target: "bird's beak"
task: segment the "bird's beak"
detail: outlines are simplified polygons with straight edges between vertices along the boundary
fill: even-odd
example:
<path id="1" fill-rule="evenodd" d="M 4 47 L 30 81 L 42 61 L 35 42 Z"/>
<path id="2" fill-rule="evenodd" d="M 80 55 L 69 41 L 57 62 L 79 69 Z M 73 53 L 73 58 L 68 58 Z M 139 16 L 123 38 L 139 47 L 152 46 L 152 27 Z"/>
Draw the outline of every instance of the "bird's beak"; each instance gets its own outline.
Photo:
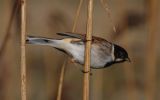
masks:
<path id="1" fill-rule="evenodd" d="M 131 63 L 131 62 L 130 58 L 126 58 L 125 60 Z"/>

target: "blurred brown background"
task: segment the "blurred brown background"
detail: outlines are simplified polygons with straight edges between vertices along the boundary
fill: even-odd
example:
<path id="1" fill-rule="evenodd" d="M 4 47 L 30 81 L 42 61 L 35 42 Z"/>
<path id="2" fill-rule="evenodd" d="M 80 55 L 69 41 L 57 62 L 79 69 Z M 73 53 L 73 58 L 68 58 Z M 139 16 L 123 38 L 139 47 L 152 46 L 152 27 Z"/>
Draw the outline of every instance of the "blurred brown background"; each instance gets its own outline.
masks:
<path id="1" fill-rule="evenodd" d="M 113 21 L 117 29 L 116 33 L 113 32 L 112 25 L 108 16 L 101 4 L 99 0 L 94 0 L 94 21 L 93 31 L 95 36 L 101 37 L 118 44 L 126 48 L 133 63 L 126 63 L 114 65 L 109 68 L 96 70 L 92 70 L 93 75 L 91 77 L 91 92 L 90 94 L 91 100 L 160 100 L 160 80 L 159 75 L 160 69 L 158 65 L 160 64 L 160 46 L 158 45 L 160 42 L 160 34 L 159 36 L 160 28 L 160 5 L 160 0 L 107 0 Z M 0 54 L 0 100 L 20 100 L 20 10 L 17 10 L 10 31 L 7 29 L 13 8 L 14 9 L 16 0 L 0 0 L 0 50 L 4 42 L 4 38 L 7 33 L 9 33 L 8 40 L 3 51 Z M 44 46 L 26 45 L 27 65 L 27 96 L 28 100 L 56 100 L 60 70 L 66 56 L 65 54 L 50 47 Z M 74 17 L 80 0 L 27 0 L 27 34 L 37 36 L 56 37 L 56 32 L 63 32 L 72 31 Z M 69 62 L 66 70 L 63 91 L 62 96 L 62 100 L 82 100 L 83 73 L 81 72 L 82 66 L 77 64 L 73 64 Z M 84 0 L 77 26 L 76 32 L 83 33 L 87 32 L 86 31 L 87 0 Z"/>

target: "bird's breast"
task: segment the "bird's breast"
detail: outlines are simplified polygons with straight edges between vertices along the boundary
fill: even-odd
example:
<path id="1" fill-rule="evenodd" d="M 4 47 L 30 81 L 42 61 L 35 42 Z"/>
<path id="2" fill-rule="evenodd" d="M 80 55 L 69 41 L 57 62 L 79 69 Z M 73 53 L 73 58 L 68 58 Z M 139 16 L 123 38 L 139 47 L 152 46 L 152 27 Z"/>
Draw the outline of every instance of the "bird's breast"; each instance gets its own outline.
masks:
<path id="1" fill-rule="evenodd" d="M 91 64 L 92 68 L 101 68 L 105 66 L 108 61 L 109 63 L 112 59 L 111 55 L 110 54 L 106 54 L 106 52 L 104 52 L 98 47 L 94 45 L 92 45 L 91 52 Z M 85 49 L 84 45 L 80 45 L 70 44 L 71 45 L 67 45 L 67 50 L 72 56 L 75 61 L 81 64 L 84 64 L 84 53 Z"/>

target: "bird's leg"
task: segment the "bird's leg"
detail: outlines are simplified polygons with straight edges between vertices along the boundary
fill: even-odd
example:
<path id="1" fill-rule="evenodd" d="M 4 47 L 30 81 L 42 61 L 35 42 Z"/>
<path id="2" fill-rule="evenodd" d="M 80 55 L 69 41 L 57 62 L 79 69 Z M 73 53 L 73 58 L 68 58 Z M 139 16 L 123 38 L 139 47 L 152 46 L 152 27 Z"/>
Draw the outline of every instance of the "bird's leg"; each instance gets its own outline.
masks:
<path id="1" fill-rule="evenodd" d="M 72 62 L 76 67 L 76 60 L 73 58 L 71 58 L 70 62 L 71 60 L 71 64 Z M 90 71 L 84 71 L 82 68 L 81 72 L 84 73 L 90 73 L 91 76 L 92 74 L 92 72 Z"/>
<path id="2" fill-rule="evenodd" d="M 76 61 L 73 57 L 71 60 L 71 63 L 75 63 Z"/>

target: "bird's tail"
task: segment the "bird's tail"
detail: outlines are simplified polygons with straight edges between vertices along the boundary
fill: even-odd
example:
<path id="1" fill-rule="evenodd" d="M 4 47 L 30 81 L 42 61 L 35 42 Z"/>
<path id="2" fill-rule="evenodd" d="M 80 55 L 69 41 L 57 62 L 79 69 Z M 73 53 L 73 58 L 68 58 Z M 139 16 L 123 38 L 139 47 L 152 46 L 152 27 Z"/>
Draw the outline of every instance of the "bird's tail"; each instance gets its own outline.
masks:
<path id="1" fill-rule="evenodd" d="M 28 36 L 27 35 L 26 43 L 29 44 L 42 45 L 46 45 L 50 46 L 57 47 L 58 44 L 57 44 L 59 40 L 53 39 L 42 37 Z"/>

